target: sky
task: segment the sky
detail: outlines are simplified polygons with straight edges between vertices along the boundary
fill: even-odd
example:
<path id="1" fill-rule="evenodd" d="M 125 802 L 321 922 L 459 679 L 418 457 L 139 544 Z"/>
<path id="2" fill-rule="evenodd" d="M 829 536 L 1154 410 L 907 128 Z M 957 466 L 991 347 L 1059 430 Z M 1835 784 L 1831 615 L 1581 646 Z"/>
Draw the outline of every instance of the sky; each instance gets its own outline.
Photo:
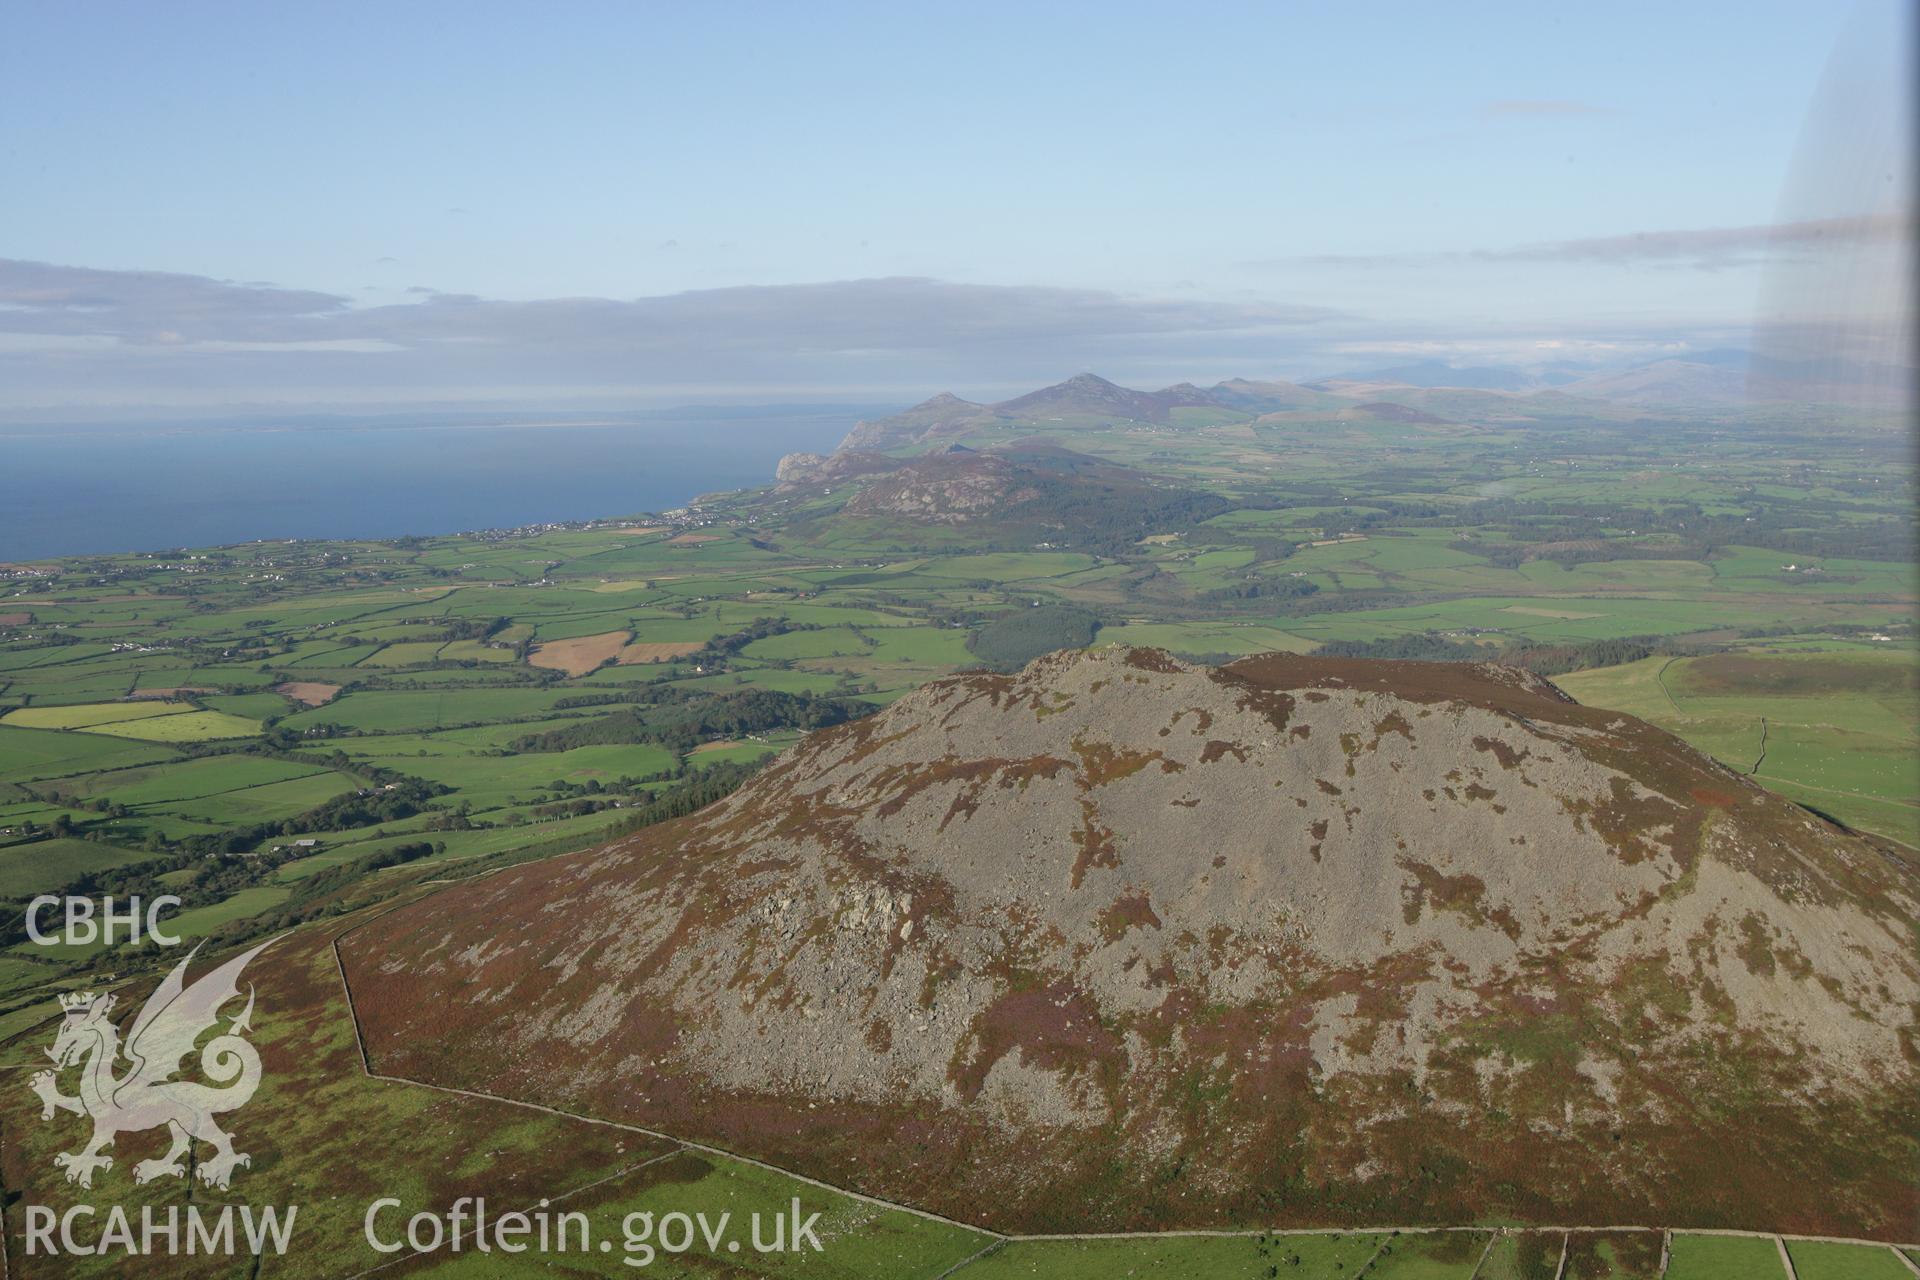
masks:
<path id="1" fill-rule="evenodd" d="M 0 54 L 0 413 L 19 416 L 480 403 L 552 408 L 713 399 L 1011 393 L 1088 368 L 1140 385 L 1228 376 L 1307 376 L 1416 361 L 1616 364 L 1749 343 L 1756 314 L 1787 325 L 1814 311 L 1890 305 L 1857 296 L 1903 276 L 1860 266 L 1905 231 L 1910 174 L 1898 167 L 1895 3 L 1477 4 L 498 4 L 217 4 L 16 6 Z"/>

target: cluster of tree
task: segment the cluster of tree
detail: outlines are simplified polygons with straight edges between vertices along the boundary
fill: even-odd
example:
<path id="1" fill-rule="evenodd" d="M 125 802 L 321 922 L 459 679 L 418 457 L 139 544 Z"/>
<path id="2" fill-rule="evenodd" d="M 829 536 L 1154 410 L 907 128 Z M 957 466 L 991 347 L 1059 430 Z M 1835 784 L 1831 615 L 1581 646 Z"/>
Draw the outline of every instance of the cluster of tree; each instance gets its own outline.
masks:
<path id="1" fill-rule="evenodd" d="M 1643 544 L 1615 538 L 1587 537 L 1579 539 L 1538 542 L 1495 542 L 1476 539 L 1462 539 L 1451 542 L 1450 547 L 1479 557 L 1498 567 L 1513 569 L 1528 561 L 1549 560 L 1569 569 L 1579 564 L 1621 560 L 1647 559 L 1674 560 L 1702 559 L 1708 552 L 1700 542 Z"/>
<path id="2" fill-rule="evenodd" d="M 1546 644 L 1516 643 L 1497 649 L 1430 632 L 1425 632 L 1371 641 L 1333 641 L 1319 647 L 1316 656 L 1433 661 L 1493 662 L 1527 669 L 1548 676 L 1595 668 L 1619 665 L 1652 656 L 1685 656 L 1708 652 L 1708 648 L 1661 637 L 1610 638 L 1576 643 Z"/>
<path id="3" fill-rule="evenodd" d="M 1009 612 L 977 629 L 967 638 L 967 648 L 989 668 L 998 671 L 1011 671 L 1046 653 L 1065 648 L 1081 648 L 1091 644 L 1100 624 L 1098 618 L 1087 610 L 1065 605 L 1038 605 Z"/>
<path id="4" fill-rule="evenodd" d="M 690 661 L 703 664 L 723 663 L 725 659 L 736 654 L 755 641 L 796 631 L 818 630 L 817 624 L 796 623 L 779 616 L 766 616 L 755 619 L 739 631 L 713 636 L 702 649 L 689 656 Z"/>
<path id="5" fill-rule="evenodd" d="M 299 918 L 299 908 L 306 904 L 332 895 L 361 877 L 376 871 L 417 861 L 444 851 L 445 843 L 411 842 L 383 850 L 318 872 L 298 882 L 282 916 L 288 923 Z"/>
<path id="6" fill-rule="evenodd" d="M 1435 633 L 1425 632 L 1368 641 L 1334 641 L 1323 644 L 1314 651 L 1314 656 L 1395 660 L 1436 661 L 1491 661 L 1495 652 L 1488 647 L 1455 640 Z"/>
<path id="7" fill-rule="evenodd" d="M 1217 494 L 1162 485 L 1104 464 L 1088 466 L 1089 458 L 1055 463 L 1039 453 L 1022 453 L 1006 481 L 1006 497 L 988 519 L 979 520 L 969 544 L 974 550 L 1026 551 L 1042 543 L 1115 558 L 1137 555 L 1139 541 L 1150 534 L 1188 531 L 1231 509 L 1269 505 L 1262 499 L 1231 501 Z M 903 522 L 890 529 L 889 547 L 905 552 L 936 554 L 952 550 L 949 542 L 919 538 Z M 823 531 L 813 527 L 832 517 L 818 517 L 796 523 L 795 532 L 803 536 Z"/>
<path id="8" fill-rule="evenodd" d="M 1224 587 L 1213 589 L 1202 593 L 1201 600 L 1211 602 L 1262 599 L 1298 599 L 1317 594 L 1319 587 L 1305 578 L 1256 576 L 1247 578 Z"/>
<path id="9" fill-rule="evenodd" d="M 1703 652 L 1703 647 L 1686 645 L 1665 639 L 1642 637 L 1638 638 L 1610 638 L 1574 644 L 1534 644 L 1518 646 L 1502 652 L 1498 660 L 1504 664 L 1524 667 L 1539 674 L 1549 676 L 1593 668 L 1614 666 L 1657 655 L 1680 656 Z"/>
<path id="10" fill-rule="evenodd" d="M 430 813 L 423 825 L 423 829 L 431 831 L 463 831 L 488 828 L 493 824 L 484 821 L 476 822 L 471 817 L 471 802 L 462 800 L 452 810 L 438 809 Z"/>
<path id="11" fill-rule="evenodd" d="M 179 897 L 186 908 L 215 903 L 263 880 L 296 855 L 290 850 L 243 857 L 231 852 L 210 856 L 174 849 L 138 863 L 80 873 L 63 884 L 44 886 L 42 891 L 66 897 L 111 898 L 123 906 L 128 899 L 138 897 L 144 901 L 169 894 Z M 0 913 L 0 946 L 13 946 L 27 941 L 25 904 L 33 894 L 24 893 Z M 195 874 L 184 883 L 167 883 L 159 877 L 191 868 Z"/>
<path id="12" fill-rule="evenodd" d="M 684 816 L 726 797 L 752 777 L 758 768 L 758 764 L 722 763 L 688 773 L 685 778 L 617 822 L 584 838 L 574 837 L 515 850 L 501 856 L 510 863 L 622 837 L 652 825 Z M 325 914 L 337 914 L 347 909 L 341 894 L 370 871 L 415 860 L 443 850 L 441 845 L 410 844 L 320 872 L 301 881 L 284 909 L 268 917 L 258 917 L 242 929 L 249 934 L 277 932 Z"/>
<path id="13" fill-rule="evenodd" d="M 1283 560 L 1292 556 L 1299 545 L 1291 540 L 1271 535 L 1258 535 L 1248 538 L 1244 545 L 1253 552 L 1254 557 L 1249 566 Z"/>
<path id="14" fill-rule="evenodd" d="M 620 806 L 620 802 L 611 797 L 578 797 L 571 799 L 538 805 L 529 810 L 534 819 L 550 819 L 581 816 Z"/>
<path id="15" fill-rule="evenodd" d="M 1194 491 L 1143 486 L 1139 488 L 1117 487 L 1110 491 L 1073 491 L 1071 500 L 1052 503 L 1046 512 L 1047 524 L 1072 531 L 1064 541 L 1057 534 L 1048 540 L 1069 542 L 1077 550 L 1113 556 L 1135 555 L 1140 539 L 1158 533 L 1188 531 L 1238 505 L 1219 495 Z"/>
<path id="16" fill-rule="evenodd" d="M 785 729 L 813 730 L 855 719 L 872 711 L 871 705 L 854 699 L 756 689 L 722 693 L 661 688 L 652 702 L 643 706 L 624 706 L 609 714 L 515 740 L 509 747 L 516 752 L 557 752 L 590 745 L 653 743 L 681 753 L 710 740 Z"/>
<path id="17" fill-rule="evenodd" d="M 763 761 L 747 762 L 724 762 L 689 771 L 681 781 L 657 794 L 652 800 L 638 807 L 611 830 L 610 836 L 619 836 L 692 813 L 729 795 L 759 771 Z"/>
<path id="18" fill-rule="evenodd" d="M 658 700 L 661 686 L 646 686 L 633 690 L 573 695 L 556 699 L 551 703 L 553 710 L 581 709 L 588 707 L 626 703 L 650 703 Z"/>
<path id="19" fill-rule="evenodd" d="M 1450 522 L 1458 519 L 1458 512 L 1434 503 L 1409 500 L 1370 497 L 1365 498 L 1366 508 L 1329 510 L 1316 517 L 1324 537 L 1335 537 L 1356 533 L 1379 533 L 1391 526 L 1400 526 Z"/>
<path id="20" fill-rule="evenodd" d="M 457 617 L 410 619 L 405 623 L 423 628 L 416 638 L 422 641 L 439 640 L 447 641 L 486 640 L 511 626 L 511 619 L 502 615 L 490 618 L 461 618 Z"/>

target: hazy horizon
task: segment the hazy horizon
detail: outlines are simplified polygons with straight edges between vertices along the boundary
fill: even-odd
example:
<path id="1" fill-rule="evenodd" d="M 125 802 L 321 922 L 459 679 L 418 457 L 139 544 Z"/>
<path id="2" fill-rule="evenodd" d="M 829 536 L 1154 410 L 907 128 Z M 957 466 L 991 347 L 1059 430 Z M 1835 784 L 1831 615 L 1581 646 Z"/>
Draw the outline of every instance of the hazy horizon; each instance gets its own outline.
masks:
<path id="1" fill-rule="evenodd" d="M 1872 0 L 1848 14 L 1814 3 L 1748 7 L 1503 9 L 1501 42 L 1439 10 L 1336 11 L 1213 4 L 1182 23 L 1147 9 L 990 7 L 975 16 L 845 5 L 832 23 L 778 10 L 704 12 L 583 7 L 554 22 L 484 5 L 489 21 L 454 21 L 452 9 L 237 10 L 215 5 L 120 10 L 111 25 L 53 6 L 22 13 L 1 98 L 14 183 L 0 261 L 0 413 L 8 421 L 451 407 L 599 407 L 825 399 L 910 402 L 939 389 L 991 400 L 1087 369 L 1136 387 L 1237 376 L 1302 378 L 1421 362 L 1602 371 L 1730 347 L 1904 364 L 1911 211 L 1899 6 Z"/>

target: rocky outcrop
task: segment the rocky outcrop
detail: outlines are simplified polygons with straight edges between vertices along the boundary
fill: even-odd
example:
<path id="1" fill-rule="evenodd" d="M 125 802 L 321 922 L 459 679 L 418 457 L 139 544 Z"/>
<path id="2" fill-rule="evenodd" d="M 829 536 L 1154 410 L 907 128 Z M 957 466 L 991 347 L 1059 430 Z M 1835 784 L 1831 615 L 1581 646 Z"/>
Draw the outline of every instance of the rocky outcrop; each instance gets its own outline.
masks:
<path id="1" fill-rule="evenodd" d="M 604 849 L 516 868 L 401 909 L 353 933 L 344 949 L 377 1070 L 567 1104 L 720 1142 L 882 1194 L 1002 1226 L 1053 1229 L 1438 1221 L 1650 1222 L 1911 1237 L 1916 1211 L 1920 879 L 1892 850 L 1833 827 L 1632 717 L 1575 705 L 1544 680 L 1510 668 L 1265 656 L 1205 670 L 1144 649 L 1050 655 L 1018 674 L 937 680 L 864 721 L 817 733 L 724 803 Z"/>

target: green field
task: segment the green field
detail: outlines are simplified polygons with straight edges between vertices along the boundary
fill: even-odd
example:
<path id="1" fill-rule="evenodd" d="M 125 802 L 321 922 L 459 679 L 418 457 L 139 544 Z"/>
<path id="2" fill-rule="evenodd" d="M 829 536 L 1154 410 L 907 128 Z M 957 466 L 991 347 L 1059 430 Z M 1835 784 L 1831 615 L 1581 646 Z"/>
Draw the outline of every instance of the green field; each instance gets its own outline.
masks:
<path id="1" fill-rule="evenodd" d="M 1125 1275 L 1181 1280 L 1254 1280 L 1275 1275 L 1309 1278 L 1355 1276 L 1388 1238 L 1375 1234 L 1357 1233 L 1337 1235 L 1282 1234 L 1222 1237 L 1198 1236 L 1067 1241 L 1016 1241 L 1003 1246 L 963 1269 L 968 1280 L 1010 1280 L 1015 1277 L 1045 1277 L 1049 1280 L 1098 1280 Z"/>
<path id="2" fill-rule="evenodd" d="M 1785 1274 L 1776 1243 L 1771 1239 L 1677 1234 L 1673 1236 L 1667 1280 L 1780 1280 Z"/>
<path id="3" fill-rule="evenodd" d="M 170 758 L 170 753 L 161 748 L 81 734 L 23 730 L 0 723 L 0 776 L 16 784 L 106 770 Z"/>
<path id="4" fill-rule="evenodd" d="M 280 727 L 299 732 L 319 725 L 336 725 L 365 732 L 432 729 L 532 717 L 549 710 L 560 694 L 534 690 L 481 688 L 468 690 L 425 692 L 350 692 L 321 707 L 291 715 L 281 721 Z"/>
<path id="5" fill-rule="evenodd" d="M 259 722 L 217 711 L 204 710 L 164 716 L 142 718 L 95 725 L 85 731 L 159 743 L 184 743 L 254 736 L 260 731 Z"/>
<path id="6" fill-rule="evenodd" d="M 189 942 L 204 938 L 233 923 L 247 920 L 284 902 L 291 891 L 280 885 L 263 885 L 244 888 L 216 903 L 164 915 L 161 924 L 167 934 Z M 102 955 L 112 949 L 102 942 L 65 942 L 42 944 L 27 941 L 14 946 L 12 954 L 24 958 L 55 963 L 71 963 Z M 57 932 L 57 925 L 50 919 L 42 924 L 43 932 L 51 934 Z"/>
<path id="7" fill-rule="evenodd" d="M 1734 769 L 1849 824 L 1920 846 L 1920 805 L 1914 785 L 1915 754 L 1920 751 L 1920 689 L 1916 689 L 1914 657 L 1908 652 L 1845 651 L 1808 653 L 1763 649 L 1693 658 L 1649 658 L 1623 666 L 1563 675 L 1556 682 L 1582 702 L 1629 712 L 1667 728 Z"/>
<path id="8" fill-rule="evenodd" d="M 1798 1280 L 1912 1280 L 1913 1273 L 1902 1261 L 1894 1250 L 1888 1247 L 1791 1240 L 1786 1246 Z"/>
<path id="9" fill-rule="evenodd" d="M 54 729 L 85 729 L 189 712 L 193 709 L 190 704 L 164 701 L 140 701 L 134 702 L 72 705 L 23 708 L 9 713 L 0 723 L 23 728 Z"/>
<path id="10" fill-rule="evenodd" d="M 168 764 L 103 771 L 53 790 L 57 794 L 70 794 L 85 797 L 103 797 L 136 808 L 188 801 L 309 776 L 318 772 L 315 766 L 250 755 L 216 755 Z"/>
<path id="11" fill-rule="evenodd" d="M 81 876 L 149 861 L 150 855 L 108 844 L 67 838 L 52 838 L 0 847 L 0 898 L 22 899 L 53 891 Z"/>

